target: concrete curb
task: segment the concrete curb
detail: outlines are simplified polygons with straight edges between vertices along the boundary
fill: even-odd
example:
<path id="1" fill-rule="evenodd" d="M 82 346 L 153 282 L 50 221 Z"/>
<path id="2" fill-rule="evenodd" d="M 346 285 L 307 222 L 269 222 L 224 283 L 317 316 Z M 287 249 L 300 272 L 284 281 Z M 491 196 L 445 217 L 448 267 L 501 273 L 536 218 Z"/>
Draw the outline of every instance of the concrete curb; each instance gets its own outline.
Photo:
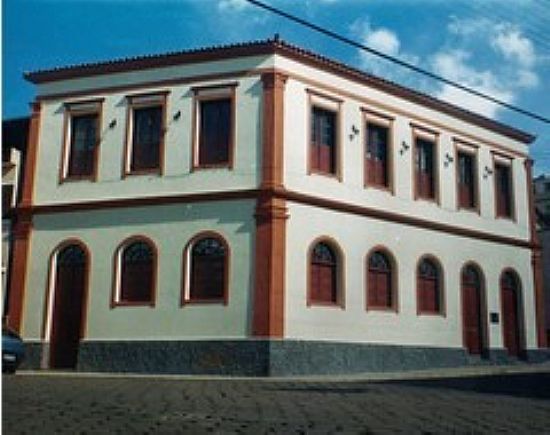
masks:
<path id="1" fill-rule="evenodd" d="M 49 370 L 19 370 L 16 376 L 61 377 L 131 379 L 147 379 L 193 381 L 240 381 L 271 382 L 317 382 L 330 383 L 353 382 L 373 382 L 388 381 L 457 378 L 472 377 L 494 376 L 512 374 L 535 373 L 550 373 L 550 363 L 498 366 L 467 367 L 447 368 L 424 370 L 375 373 L 365 373 L 345 375 L 321 375 L 274 377 L 256 377 L 209 375 L 158 374 L 126 373 L 84 372 Z"/>

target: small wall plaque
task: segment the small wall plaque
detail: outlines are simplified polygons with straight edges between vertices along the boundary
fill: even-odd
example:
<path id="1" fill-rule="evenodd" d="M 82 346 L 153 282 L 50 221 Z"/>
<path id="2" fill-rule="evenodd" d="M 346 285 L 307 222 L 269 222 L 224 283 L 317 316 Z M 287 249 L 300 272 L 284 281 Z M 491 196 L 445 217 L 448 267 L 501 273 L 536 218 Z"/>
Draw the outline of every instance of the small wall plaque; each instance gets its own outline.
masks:
<path id="1" fill-rule="evenodd" d="M 493 324 L 498 324 L 499 322 L 499 313 L 495 312 L 491 312 L 490 315 L 490 322 Z"/>

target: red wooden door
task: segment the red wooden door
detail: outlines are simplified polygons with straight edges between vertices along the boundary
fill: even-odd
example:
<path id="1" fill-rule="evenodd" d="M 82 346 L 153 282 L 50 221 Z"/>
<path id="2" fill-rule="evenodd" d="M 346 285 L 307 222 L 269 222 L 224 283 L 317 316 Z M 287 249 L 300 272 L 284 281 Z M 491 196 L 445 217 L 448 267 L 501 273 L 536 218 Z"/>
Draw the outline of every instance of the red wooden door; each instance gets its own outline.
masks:
<path id="1" fill-rule="evenodd" d="M 480 292 L 479 287 L 472 283 L 463 281 L 462 285 L 463 321 L 463 328 L 464 340 L 467 351 L 471 354 L 481 354 L 482 349 L 481 328 Z"/>
<path id="2" fill-rule="evenodd" d="M 87 268 L 86 255 L 79 246 L 69 246 L 61 251 L 57 256 L 54 303 L 50 353 L 50 368 L 76 368 L 79 343 L 82 332 L 82 320 Z"/>
<path id="3" fill-rule="evenodd" d="M 504 346 L 507 350 L 509 355 L 515 356 L 519 356 L 520 352 L 519 333 L 518 311 L 517 294 L 514 288 L 503 283 L 501 292 L 502 304 L 502 315 L 504 342 Z"/>

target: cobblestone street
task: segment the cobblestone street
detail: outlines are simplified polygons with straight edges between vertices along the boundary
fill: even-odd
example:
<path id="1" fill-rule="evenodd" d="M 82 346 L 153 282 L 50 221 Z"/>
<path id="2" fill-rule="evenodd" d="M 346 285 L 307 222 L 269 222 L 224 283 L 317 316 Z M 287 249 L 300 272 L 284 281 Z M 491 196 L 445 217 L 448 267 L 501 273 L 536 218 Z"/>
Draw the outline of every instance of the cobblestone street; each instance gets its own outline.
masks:
<path id="1" fill-rule="evenodd" d="M 343 380 L 335 381 L 189 379 L 82 375 L 45 375 L 19 374 L 15 376 L 3 376 L 3 429 L 5 434 L 25 433 L 30 434 L 63 433 L 71 434 L 130 433 L 247 433 L 251 434 L 272 433 L 486 433 L 500 432 L 518 434 L 550 433 L 550 371 L 458 378 L 366 381 Z"/>

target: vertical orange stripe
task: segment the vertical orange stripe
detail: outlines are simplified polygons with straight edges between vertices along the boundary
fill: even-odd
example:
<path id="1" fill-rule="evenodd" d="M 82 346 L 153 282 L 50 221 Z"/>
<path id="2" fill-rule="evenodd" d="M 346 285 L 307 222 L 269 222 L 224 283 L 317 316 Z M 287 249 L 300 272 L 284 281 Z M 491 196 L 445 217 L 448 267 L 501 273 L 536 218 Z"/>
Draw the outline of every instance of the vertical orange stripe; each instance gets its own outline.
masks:
<path id="1" fill-rule="evenodd" d="M 258 199 L 256 210 L 255 278 L 255 294 L 252 332 L 253 336 L 274 337 L 284 337 L 284 314 L 286 231 L 287 210 L 285 198 L 275 198 L 275 189 L 283 187 L 284 180 L 283 161 L 283 144 L 284 90 L 287 76 L 276 72 L 267 72 L 262 75 L 263 89 L 263 135 L 261 193 Z"/>

